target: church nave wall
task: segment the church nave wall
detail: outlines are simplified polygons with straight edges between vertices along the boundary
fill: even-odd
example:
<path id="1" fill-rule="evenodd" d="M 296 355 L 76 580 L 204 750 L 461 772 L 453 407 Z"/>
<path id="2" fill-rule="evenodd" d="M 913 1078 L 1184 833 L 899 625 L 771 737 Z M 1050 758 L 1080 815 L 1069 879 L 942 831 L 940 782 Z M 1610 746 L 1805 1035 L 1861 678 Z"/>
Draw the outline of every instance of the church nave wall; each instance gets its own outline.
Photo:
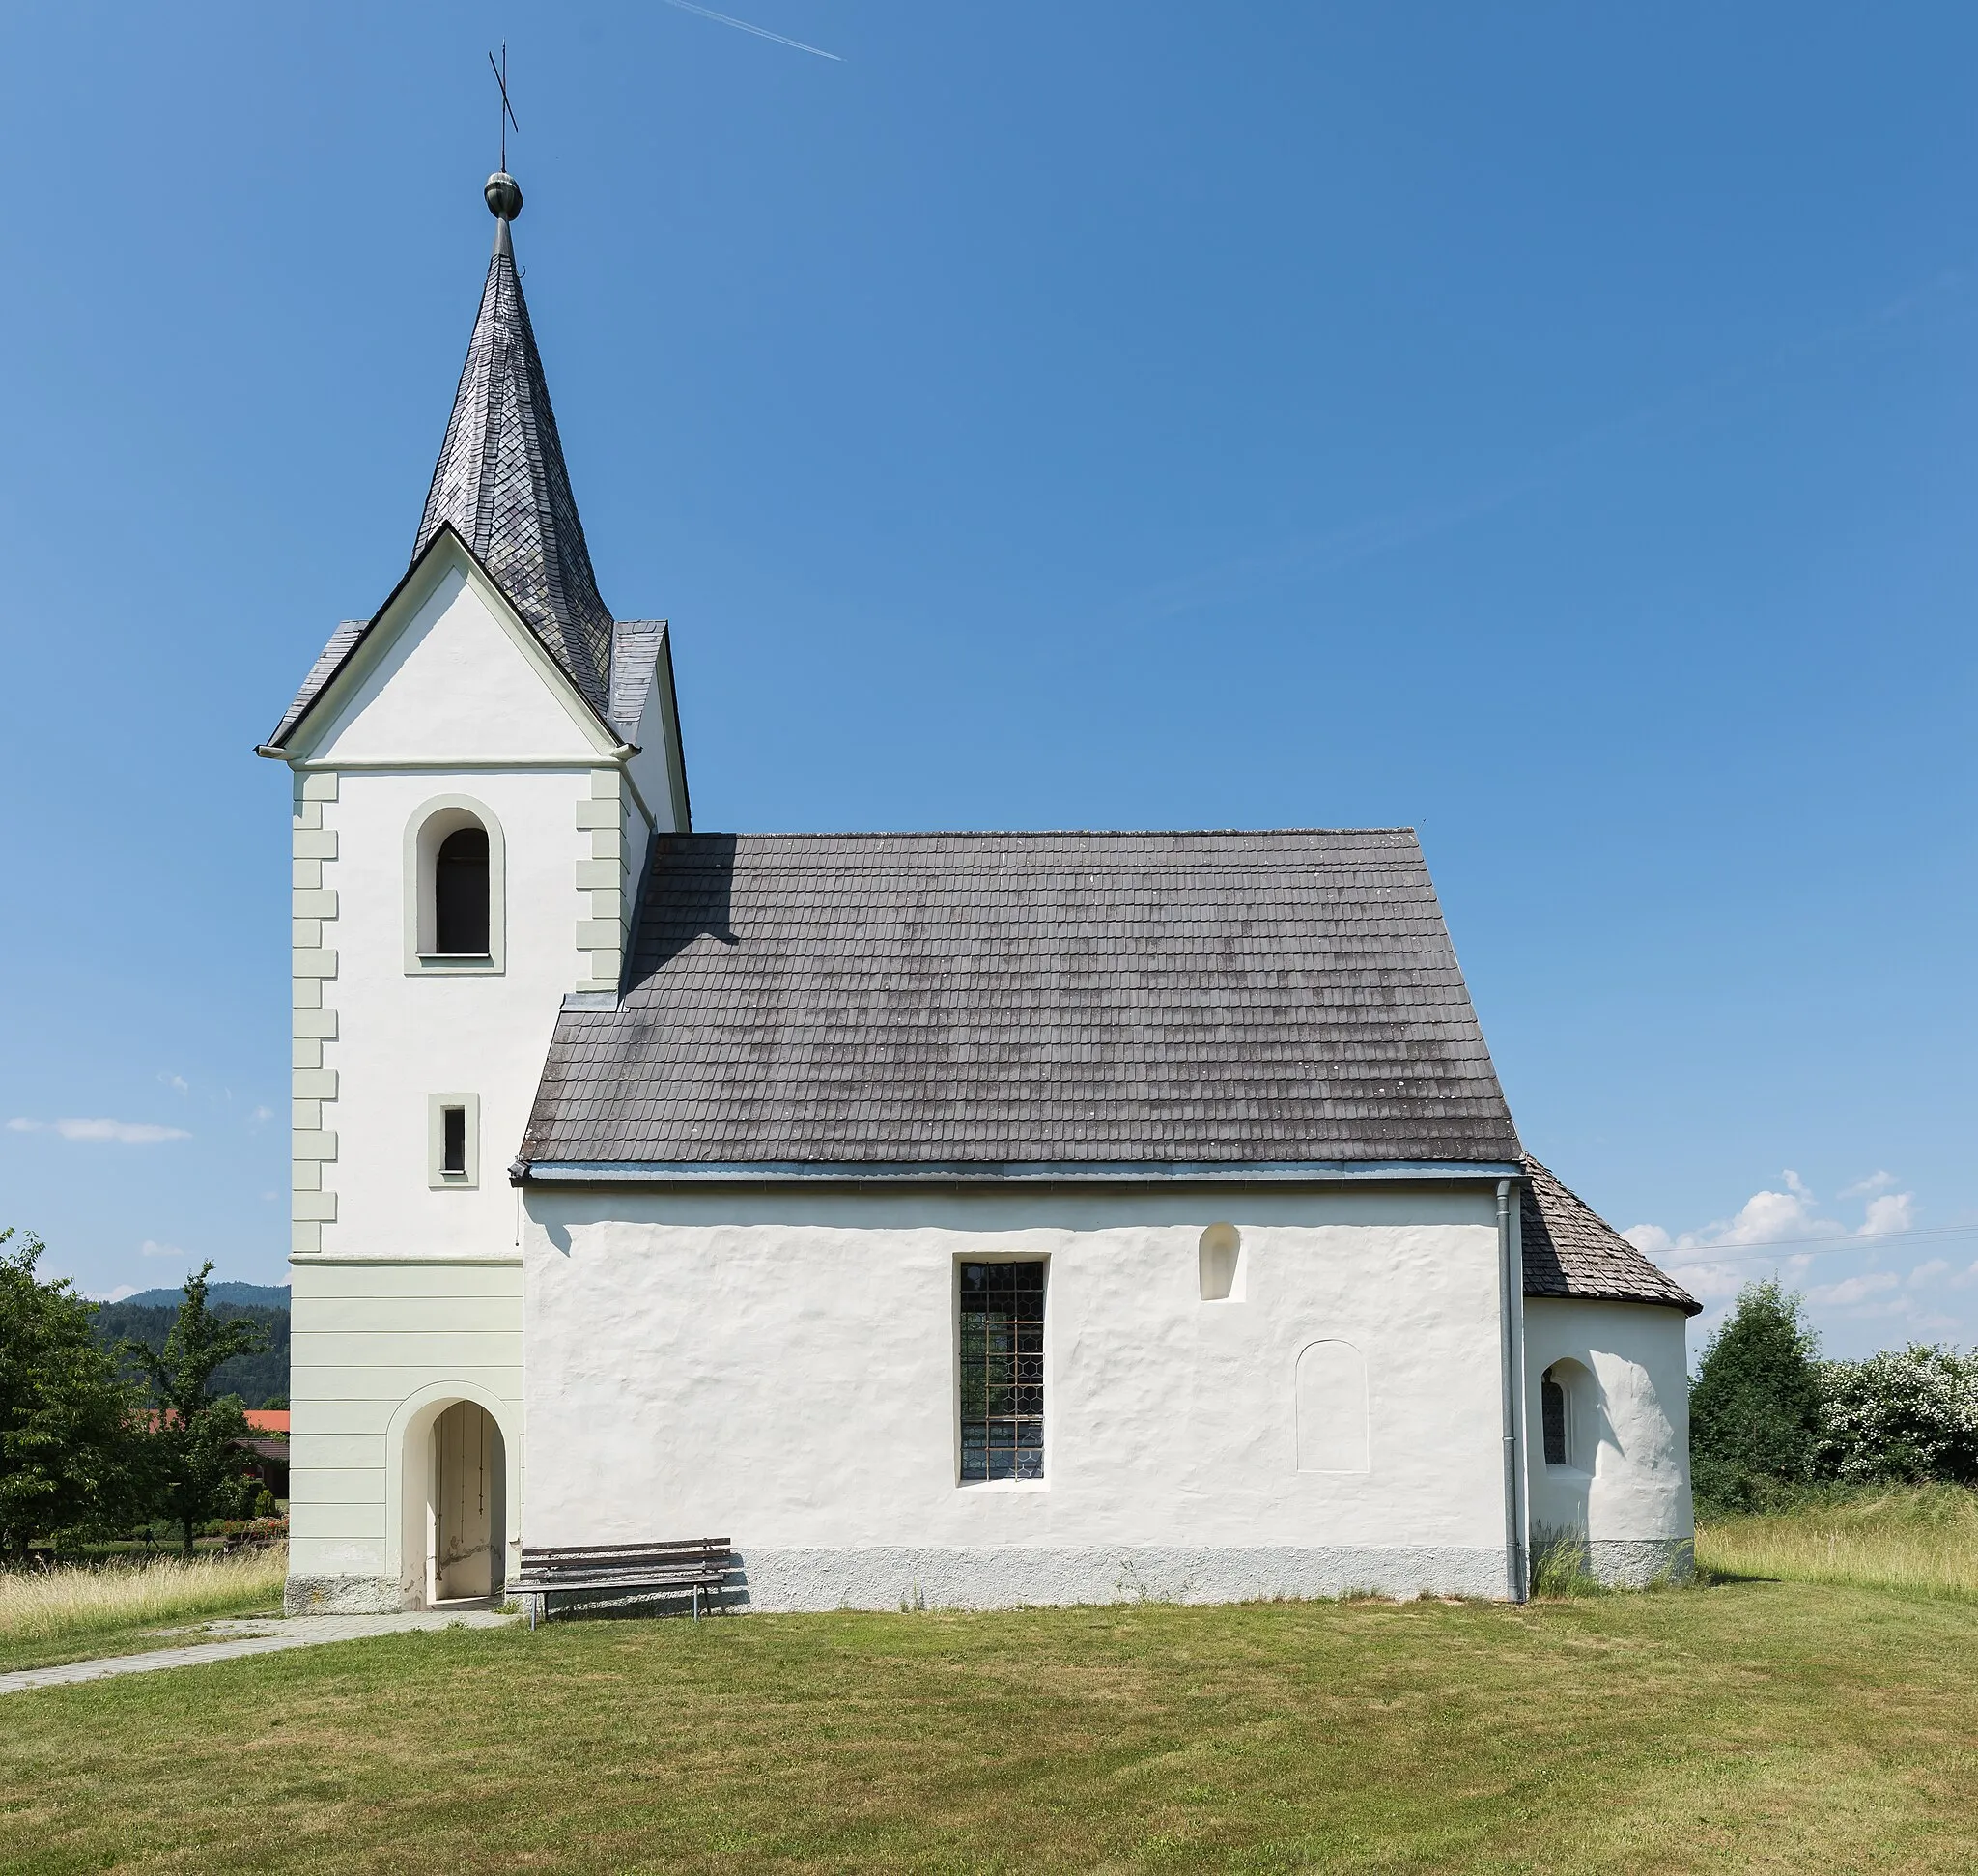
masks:
<path id="1" fill-rule="evenodd" d="M 525 1230 L 528 1416 L 536 1485 L 525 1515 L 531 1544 L 727 1535 L 745 1554 L 756 1606 L 891 1606 L 914 1595 L 962 1603 L 1088 1600 L 1146 1592 L 1215 1598 L 1373 1588 L 1503 1595 L 1506 1582 L 1499 1267 L 1493 1187 L 1467 1190 L 915 1192 L 560 1192 L 529 1187 Z M 972 1464 L 962 1376 L 980 1357 L 960 1288 L 968 1270 L 1042 1260 L 1042 1474 L 963 1477 Z M 1240 1235 L 1241 1286 L 1221 1296 L 1203 1281 L 1202 1236 L 1212 1223 Z M 1310 1416 L 1347 1409 L 1352 1387 L 1365 1386 L 1349 1437 L 1333 1437 Z"/>

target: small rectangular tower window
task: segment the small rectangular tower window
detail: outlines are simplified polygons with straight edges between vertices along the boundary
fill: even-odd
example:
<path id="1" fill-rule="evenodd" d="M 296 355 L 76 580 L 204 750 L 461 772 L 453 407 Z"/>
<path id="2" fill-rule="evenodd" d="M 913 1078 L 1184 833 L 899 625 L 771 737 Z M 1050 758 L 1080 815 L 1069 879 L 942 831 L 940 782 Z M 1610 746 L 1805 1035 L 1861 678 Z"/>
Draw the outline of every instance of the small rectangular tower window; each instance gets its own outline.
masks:
<path id="1" fill-rule="evenodd" d="M 470 1094 L 444 1094 L 428 1096 L 428 1161 L 429 1184 L 436 1188 L 472 1187 L 478 1184 L 478 1097 Z"/>
<path id="2" fill-rule="evenodd" d="M 1043 1479 L 1044 1384 L 1043 1360 L 1045 1264 L 1035 1261 L 964 1264 L 959 1268 L 959 1393 L 962 1482 Z"/>

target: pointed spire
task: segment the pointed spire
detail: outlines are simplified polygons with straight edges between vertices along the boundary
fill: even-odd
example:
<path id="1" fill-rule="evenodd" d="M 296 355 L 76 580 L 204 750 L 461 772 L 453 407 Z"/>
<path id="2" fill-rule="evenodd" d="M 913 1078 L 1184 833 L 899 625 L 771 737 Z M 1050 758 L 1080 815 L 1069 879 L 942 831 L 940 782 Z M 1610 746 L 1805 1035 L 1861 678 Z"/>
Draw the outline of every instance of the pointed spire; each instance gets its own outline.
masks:
<path id="1" fill-rule="evenodd" d="M 484 295 L 414 546 L 415 560 L 444 523 L 450 523 L 584 694 L 603 710 L 608 698 L 613 622 L 597 586 L 570 484 L 541 361 L 514 260 L 509 225 L 523 207 L 521 189 L 506 172 L 497 172 L 486 185 L 487 204 L 498 222 Z"/>

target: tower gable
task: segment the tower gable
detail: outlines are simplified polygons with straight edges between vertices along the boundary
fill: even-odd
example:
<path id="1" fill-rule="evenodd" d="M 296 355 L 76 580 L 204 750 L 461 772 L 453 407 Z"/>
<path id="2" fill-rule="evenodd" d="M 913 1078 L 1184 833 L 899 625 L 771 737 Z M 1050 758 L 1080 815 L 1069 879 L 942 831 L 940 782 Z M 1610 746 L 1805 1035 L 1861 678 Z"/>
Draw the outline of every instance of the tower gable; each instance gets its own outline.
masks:
<path id="1" fill-rule="evenodd" d="M 624 747 L 451 530 L 443 529 L 304 712 L 282 752 L 291 759 L 340 763 L 410 762 L 424 765 L 512 760 L 593 761 Z"/>

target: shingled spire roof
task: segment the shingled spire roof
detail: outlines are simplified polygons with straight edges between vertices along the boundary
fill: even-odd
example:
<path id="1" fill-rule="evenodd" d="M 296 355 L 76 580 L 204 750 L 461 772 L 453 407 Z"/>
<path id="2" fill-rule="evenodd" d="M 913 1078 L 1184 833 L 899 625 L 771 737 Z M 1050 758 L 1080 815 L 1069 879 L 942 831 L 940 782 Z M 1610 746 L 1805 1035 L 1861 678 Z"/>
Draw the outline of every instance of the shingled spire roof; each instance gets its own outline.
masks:
<path id="1" fill-rule="evenodd" d="M 521 208 L 521 191 L 504 173 L 491 180 L 486 193 L 498 224 L 481 305 L 416 538 L 413 559 L 423 553 L 442 524 L 450 523 L 585 696 L 602 711 L 608 707 L 613 620 L 597 587 L 513 253 L 509 223 Z"/>

